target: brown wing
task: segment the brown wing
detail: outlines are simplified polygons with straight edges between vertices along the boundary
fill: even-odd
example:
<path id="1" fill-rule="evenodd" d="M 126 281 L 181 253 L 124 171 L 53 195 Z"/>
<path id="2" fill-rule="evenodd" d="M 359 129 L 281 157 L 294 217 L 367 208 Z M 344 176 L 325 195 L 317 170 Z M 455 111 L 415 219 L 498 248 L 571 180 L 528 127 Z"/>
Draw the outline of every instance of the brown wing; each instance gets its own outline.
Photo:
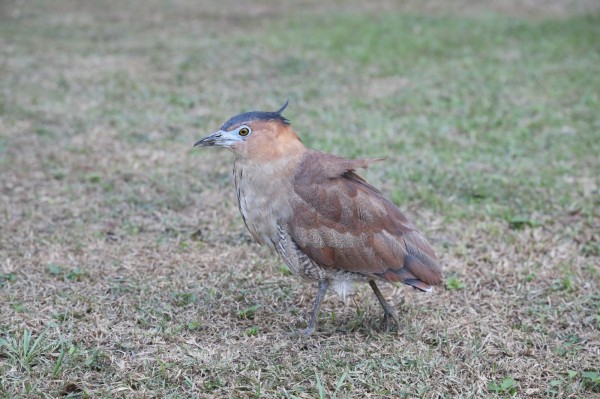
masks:
<path id="1" fill-rule="evenodd" d="M 295 193 L 292 200 L 293 217 L 290 224 L 291 236 L 300 248 L 314 261 L 323 267 L 341 269 L 391 281 L 401 281 L 424 290 L 441 283 L 442 277 L 435 253 L 421 233 L 407 219 L 396 206 L 354 172 L 356 168 L 368 166 L 369 160 L 349 160 L 310 150 L 296 173 L 293 184 Z"/>

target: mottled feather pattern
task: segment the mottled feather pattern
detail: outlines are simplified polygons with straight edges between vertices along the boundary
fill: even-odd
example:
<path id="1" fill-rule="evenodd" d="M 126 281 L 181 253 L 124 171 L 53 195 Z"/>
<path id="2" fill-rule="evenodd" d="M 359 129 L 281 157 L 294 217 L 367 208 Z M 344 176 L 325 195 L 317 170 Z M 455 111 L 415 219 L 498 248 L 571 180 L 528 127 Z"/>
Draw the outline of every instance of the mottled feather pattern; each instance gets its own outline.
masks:
<path id="1" fill-rule="evenodd" d="M 308 150 L 296 173 L 293 186 L 296 196 L 292 196 L 291 204 L 293 216 L 290 226 L 291 235 L 301 249 L 321 267 L 337 269 L 392 281 L 401 281 L 427 291 L 431 286 L 441 283 L 441 274 L 434 252 L 420 232 L 407 219 L 398 208 L 354 172 L 356 168 L 368 166 L 369 160 L 349 160 L 315 151 Z"/>

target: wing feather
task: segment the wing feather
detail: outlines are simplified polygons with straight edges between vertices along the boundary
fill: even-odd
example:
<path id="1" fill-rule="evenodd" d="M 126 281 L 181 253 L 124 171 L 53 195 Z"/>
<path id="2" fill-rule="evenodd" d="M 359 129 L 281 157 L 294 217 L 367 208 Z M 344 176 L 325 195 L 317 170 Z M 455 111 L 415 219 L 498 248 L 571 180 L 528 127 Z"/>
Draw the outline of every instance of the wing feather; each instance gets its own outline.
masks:
<path id="1" fill-rule="evenodd" d="M 441 273 L 435 253 L 420 231 L 404 216 L 398 208 L 353 171 L 365 167 L 374 160 L 350 160 L 310 150 L 295 175 L 293 185 L 295 194 L 291 202 L 293 215 L 290 225 L 290 234 L 299 247 L 314 261 L 322 267 L 340 269 L 392 281 L 402 281 L 424 290 L 441 283 Z"/>

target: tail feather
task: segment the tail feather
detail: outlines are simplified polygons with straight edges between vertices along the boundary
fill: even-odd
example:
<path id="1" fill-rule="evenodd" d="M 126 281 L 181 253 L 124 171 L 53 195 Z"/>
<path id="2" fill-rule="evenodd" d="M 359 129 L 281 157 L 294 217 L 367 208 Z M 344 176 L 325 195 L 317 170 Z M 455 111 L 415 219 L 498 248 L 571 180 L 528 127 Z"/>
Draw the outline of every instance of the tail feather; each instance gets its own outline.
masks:
<path id="1" fill-rule="evenodd" d="M 442 282 L 442 273 L 435 254 L 421 233 L 416 231 L 406 234 L 404 241 L 406 248 L 407 254 L 404 259 L 404 268 L 408 269 L 413 274 L 419 279 L 431 285 L 440 285 Z"/>
<path id="2" fill-rule="evenodd" d="M 431 292 L 433 288 L 429 285 L 420 280 L 416 279 L 408 279 L 403 281 L 403 283 L 412 286 L 412 287 L 420 290 L 426 292 Z"/>
<path id="3" fill-rule="evenodd" d="M 419 257 L 411 255 L 406 255 L 404 262 L 404 269 L 406 269 L 419 280 L 423 281 L 427 284 L 438 285 L 442 283 L 442 277 L 441 272 L 437 264 L 428 260 L 424 257 L 419 258 Z"/>
<path id="4" fill-rule="evenodd" d="M 411 286 L 422 291 L 428 292 L 432 291 L 432 285 L 438 285 L 442 283 L 441 274 L 438 269 L 434 269 L 424 263 L 416 257 L 411 255 L 406 255 L 404 261 L 403 267 L 396 269 L 387 269 L 383 272 L 379 273 L 374 273 L 374 275 L 384 280 L 392 282 L 401 282 Z"/>

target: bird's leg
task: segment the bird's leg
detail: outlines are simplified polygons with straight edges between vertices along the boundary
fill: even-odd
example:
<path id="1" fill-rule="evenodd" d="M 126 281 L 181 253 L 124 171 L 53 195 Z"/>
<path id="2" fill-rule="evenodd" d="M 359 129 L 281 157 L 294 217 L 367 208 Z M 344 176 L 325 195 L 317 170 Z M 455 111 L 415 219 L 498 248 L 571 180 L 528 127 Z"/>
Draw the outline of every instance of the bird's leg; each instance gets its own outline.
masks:
<path id="1" fill-rule="evenodd" d="M 394 321 L 399 331 L 401 326 L 400 322 L 392 307 L 388 304 L 380 291 L 374 280 L 369 280 L 369 283 L 376 296 L 384 310 L 384 316 L 382 325 L 384 331 L 389 331 L 389 325 L 390 317 Z"/>
<path id="2" fill-rule="evenodd" d="M 318 290 L 313 309 L 308 321 L 308 325 L 306 329 L 302 332 L 302 336 L 306 338 L 310 335 L 315 331 L 316 325 L 318 318 L 320 306 L 323 299 L 329 286 L 329 280 L 321 279 L 318 284 Z"/>

